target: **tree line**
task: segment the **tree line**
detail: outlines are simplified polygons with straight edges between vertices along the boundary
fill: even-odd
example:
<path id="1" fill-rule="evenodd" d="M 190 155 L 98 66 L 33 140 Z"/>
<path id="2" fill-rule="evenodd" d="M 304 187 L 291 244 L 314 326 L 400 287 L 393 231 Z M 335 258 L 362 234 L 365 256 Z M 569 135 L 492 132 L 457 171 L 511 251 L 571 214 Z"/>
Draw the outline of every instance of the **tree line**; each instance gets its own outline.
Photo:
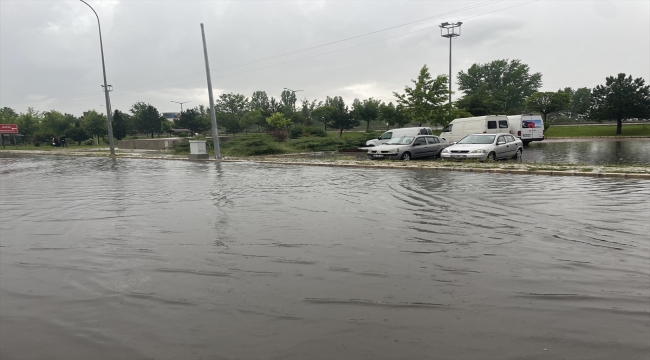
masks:
<path id="1" fill-rule="evenodd" d="M 284 90 L 277 99 L 262 91 L 255 91 L 250 98 L 242 94 L 222 93 L 215 102 L 215 113 L 220 130 L 229 135 L 253 130 L 279 134 L 293 126 L 313 127 L 319 124 L 324 128 L 342 132 L 359 126 L 364 122 L 367 131 L 372 121 L 380 121 L 388 127 L 401 127 L 412 123 L 421 126 L 425 124 L 445 126 L 454 118 L 495 114 L 511 115 L 531 112 L 540 113 L 547 122 L 567 119 L 572 121 L 591 120 L 616 120 L 619 135 L 624 120 L 635 118 L 650 119 L 650 88 L 643 79 L 623 74 L 607 77 L 605 83 L 592 89 L 567 87 L 554 92 L 539 92 L 542 82 L 542 73 L 531 73 L 529 66 L 519 60 L 494 60 L 485 64 L 476 64 L 457 74 L 458 89 L 463 93 L 461 98 L 449 105 L 448 76 L 443 74 L 433 77 L 425 64 L 415 80 L 401 92 L 393 92 L 394 102 L 385 103 L 374 98 L 356 99 L 349 105 L 339 96 L 327 96 L 323 101 L 302 99 L 299 104 L 294 91 Z M 77 143 L 92 141 L 97 144 L 107 133 L 106 116 L 91 109 L 80 117 L 55 111 L 39 112 L 31 108 L 20 114 L 5 106 L 0 111 L 0 123 L 18 123 L 24 141 L 46 142 L 55 136 L 65 135 Z M 177 119 L 169 121 L 151 104 L 136 102 L 127 113 L 116 109 L 113 115 L 113 134 L 116 139 L 142 134 L 153 137 L 172 128 L 184 128 L 196 133 L 207 133 L 211 127 L 209 108 L 202 105 L 183 111 Z"/>

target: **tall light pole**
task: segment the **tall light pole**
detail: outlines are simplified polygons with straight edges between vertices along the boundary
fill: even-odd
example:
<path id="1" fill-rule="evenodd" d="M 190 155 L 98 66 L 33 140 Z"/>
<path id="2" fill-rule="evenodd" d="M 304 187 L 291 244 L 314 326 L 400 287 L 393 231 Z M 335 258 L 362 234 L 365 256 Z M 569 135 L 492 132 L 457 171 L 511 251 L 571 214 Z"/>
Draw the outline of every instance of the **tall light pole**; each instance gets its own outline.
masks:
<path id="1" fill-rule="evenodd" d="M 213 95 L 211 79 L 208 56 L 203 23 L 200 24 L 201 29 L 203 46 L 207 81 L 209 97 L 210 107 L 210 112 L 212 129 L 212 133 L 215 155 L 215 159 L 221 159 L 220 148 L 216 118 Z"/>
<path id="2" fill-rule="evenodd" d="M 103 50 L 103 46 L 101 32 L 101 27 L 99 18 L 97 14 L 93 8 L 89 4 L 82 0 L 79 0 L 90 8 L 96 16 L 98 23 L 100 42 L 100 46 L 102 61 L 103 78 L 104 82 L 103 89 L 104 87 L 106 105 L 107 115 L 108 130 L 110 151 L 110 156 L 115 156 L 115 152 L 113 135 L 112 122 L 112 117 L 110 100 L 108 92 L 112 90 L 112 86 L 108 85 L 106 77 L 105 64 Z"/>
<path id="3" fill-rule="evenodd" d="M 452 85 L 452 39 L 456 37 L 460 36 L 461 32 L 460 28 L 463 22 L 451 23 L 445 22 L 440 25 L 441 36 L 444 37 L 449 38 L 449 111 L 451 111 L 452 93 L 451 87 Z"/>
<path id="4" fill-rule="evenodd" d="M 295 97 L 295 93 L 298 92 L 303 91 L 305 90 L 294 90 L 287 88 L 282 88 L 285 90 L 291 91 L 294 95 Z M 295 112 L 295 103 L 294 101 L 293 108 L 293 112 Z"/>
<path id="5" fill-rule="evenodd" d="M 172 102 L 180 104 L 181 108 L 181 114 L 183 111 L 183 107 L 182 107 L 184 103 L 188 103 L 192 101 L 181 102 L 173 101 L 170 102 Z"/>

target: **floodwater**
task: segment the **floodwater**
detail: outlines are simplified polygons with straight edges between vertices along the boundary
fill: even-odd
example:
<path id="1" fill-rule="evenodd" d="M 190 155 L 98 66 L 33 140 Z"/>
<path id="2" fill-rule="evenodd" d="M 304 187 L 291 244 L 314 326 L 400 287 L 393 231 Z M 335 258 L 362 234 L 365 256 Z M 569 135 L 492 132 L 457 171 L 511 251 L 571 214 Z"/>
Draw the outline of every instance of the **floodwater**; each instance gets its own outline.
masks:
<path id="1" fill-rule="evenodd" d="M 650 350 L 650 182 L 636 179 L 610 179 L 406 170 L 390 170 L 151 160 L 0 155 L 0 359 L 559 359 L 646 359 Z"/>
<path id="2" fill-rule="evenodd" d="M 597 139 L 573 139 L 551 140 L 530 143 L 524 150 L 522 158 L 523 162 L 578 164 L 599 165 L 615 164 L 630 165 L 650 165 L 650 138 L 631 138 L 623 140 Z"/>

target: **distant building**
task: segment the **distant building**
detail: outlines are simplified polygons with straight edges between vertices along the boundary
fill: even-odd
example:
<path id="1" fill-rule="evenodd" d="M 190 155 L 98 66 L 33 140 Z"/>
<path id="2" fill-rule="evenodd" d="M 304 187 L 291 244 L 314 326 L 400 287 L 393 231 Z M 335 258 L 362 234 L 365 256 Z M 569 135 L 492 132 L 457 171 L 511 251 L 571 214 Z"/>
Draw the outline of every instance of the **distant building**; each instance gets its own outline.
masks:
<path id="1" fill-rule="evenodd" d="M 178 112 L 166 112 L 161 115 L 169 121 L 173 121 L 175 119 L 179 119 L 180 117 L 180 113 Z"/>

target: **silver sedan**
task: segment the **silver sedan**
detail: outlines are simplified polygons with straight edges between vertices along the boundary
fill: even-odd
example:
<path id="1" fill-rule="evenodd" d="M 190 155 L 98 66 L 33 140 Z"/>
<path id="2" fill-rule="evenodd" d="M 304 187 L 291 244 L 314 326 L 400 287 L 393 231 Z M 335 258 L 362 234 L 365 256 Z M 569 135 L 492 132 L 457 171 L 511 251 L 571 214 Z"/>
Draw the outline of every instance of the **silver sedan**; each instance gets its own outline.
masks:
<path id="1" fill-rule="evenodd" d="M 523 148 L 523 144 L 521 140 L 509 134 L 473 134 L 463 138 L 455 144 L 442 150 L 441 159 L 473 159 L 481 161 L 489 160 L 492 161 L 499 159 L 506 158 L 521 159 Z"/>
<path id="2" fill-rule="evenodd" d="M 443 139 L 436 136 L 428 135 L 422 135 L 420 136 L 408 136 L 392 139 L 385 144 L 368 149 L 367 156 L 371 159 L 381 159 L 385 158 L 394 159 L 399 159 L 407 161 L 413 158 L 424 157 L 440 156 L 441 151 L 452 144 Z"/>

